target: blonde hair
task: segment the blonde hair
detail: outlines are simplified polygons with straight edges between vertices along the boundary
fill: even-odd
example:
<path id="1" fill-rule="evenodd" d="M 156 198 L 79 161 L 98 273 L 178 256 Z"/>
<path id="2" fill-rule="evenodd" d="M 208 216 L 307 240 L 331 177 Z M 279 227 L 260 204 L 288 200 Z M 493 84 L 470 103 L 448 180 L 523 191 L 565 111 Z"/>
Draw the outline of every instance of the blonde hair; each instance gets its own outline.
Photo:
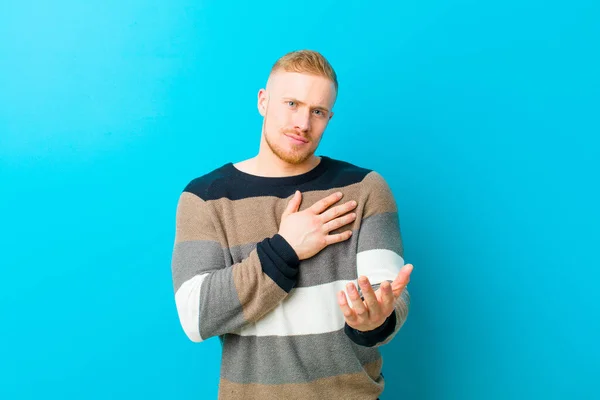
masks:
<path id="1" fill-rule="evenodd" d="M 276 61 L 271 70 L 271 74 L 278 70 L 282 70 L 289 72 L 306 73 L 324 77 L 333 82 L 337 93 L 338 89 L 338 85 L 337 76 L 333 68 L 326 58 L 318 52 L 311 50 L 299 50 L 287 53 Z"/>

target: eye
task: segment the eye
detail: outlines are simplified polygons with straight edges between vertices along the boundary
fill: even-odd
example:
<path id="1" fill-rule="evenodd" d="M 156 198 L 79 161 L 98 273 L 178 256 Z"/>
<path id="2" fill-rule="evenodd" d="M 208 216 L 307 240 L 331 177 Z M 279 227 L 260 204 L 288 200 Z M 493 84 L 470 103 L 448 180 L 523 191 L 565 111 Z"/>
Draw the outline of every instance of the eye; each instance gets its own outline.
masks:
<path id="1" fill-rule="evenodd" d="M 320 116 L 320 117 L 325 115 L 323 111 L 323 110 L 316 109 L 315 111 L 314 109 L 314 113 L 318 116 Z"/>
<path id="2" fill-rule="evenodd" d="M 294 107 L 296 104 L 295 102 L 290 100 L 290 101 L 287 102 L 290 107 Z"/>

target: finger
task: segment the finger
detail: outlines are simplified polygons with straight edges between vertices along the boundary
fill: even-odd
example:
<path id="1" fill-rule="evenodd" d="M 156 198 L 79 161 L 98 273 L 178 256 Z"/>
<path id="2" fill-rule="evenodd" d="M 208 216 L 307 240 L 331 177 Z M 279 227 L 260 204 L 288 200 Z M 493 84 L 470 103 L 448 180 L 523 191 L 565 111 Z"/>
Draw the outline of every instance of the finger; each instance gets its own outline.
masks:
<path id="1" fill-rule="evenodd" d="M 349 282 L 346 286 L 350 300 L 353 309 L 356 314 L 359 321 L 368 319 L 368 311 L 362 299 L 361 299 L 357 289 L 353 282 Z"/>
<path id="2" fill-rule="evenodd" d="M 380 305 L 377 299 L 374 291 L 367 277 L 361 276 L 358 280 L 359 284 L 361 288 L 363 297 L 369 311 L 369 319 L 377 319 L 381 312 Z"/>
<path id="3" fill-rule="evenodd" d="M 325 240 L 326 246 L 344 241 L 349 239 L 352 235 L 352 231 L 348 230 L 338 234 L 328 235 L 325 236 Z"/>
<path id="4" fill-rule="evenodd" d="M 301 200 L 302 197 L 300 191 L 296 191 L 293 196 L 288 203 L 283 213 L 282 218 L 291 214 L 297 211 L 299 207 Z"/>
<path id="5" fill-rule="evenodd" d="M 343 195 L 340 191 L 330 195 L 312 205 L 309 209 L 311 211 L 315 214 L 320 214 L 332 205 L 341 199 Z"/>
<path id="6" fill-rule="evenodd" d="M 341 205 L 337 206 L 330 209 L 325 212 L 320 216 L 323 222 L 328 222 L 341 215 L 343 215 L 356 208 L 358 202 L 354 201 L 349 201 Z"/>
<path id="7" fill-rule="evenodd" d="M 382 312 L 386 317 L 390 315 L 394 307 L 394 302 L 395 298 L 390 281 L 385 281 L 380 284 L 381 297 L 381 301 L 382 307 L 381 305 Z"/>
<path id="8" fill-rule="evenodd" d="M 410 280 L 410 275 L 412 272 L 413 268 L 412 264 L 407 264 L 402 267 L 397 276 L 392 283 L 392 287 L 395 297 L 399 296 L 400 294 L 408 284 Z"/>
<path id="9" fill-rule="evenodd" d="M 352 222 L 356 219 L 356 213 L 351 213 L 346 215 L 345 215 L 327 223 L 323 225 L 323 229 L 322 227 L 324 233 L 328 233 L 334 230 L 342 227 Z"/>
<path id="10" fill-rule="evenodd" d="M 355 312 L 350 307 L 348 304 L 344 291 L 340 291 L 338 294 L 338 303 L 347 322 L 352 323 L 356 321 L 357 319 Z"/>

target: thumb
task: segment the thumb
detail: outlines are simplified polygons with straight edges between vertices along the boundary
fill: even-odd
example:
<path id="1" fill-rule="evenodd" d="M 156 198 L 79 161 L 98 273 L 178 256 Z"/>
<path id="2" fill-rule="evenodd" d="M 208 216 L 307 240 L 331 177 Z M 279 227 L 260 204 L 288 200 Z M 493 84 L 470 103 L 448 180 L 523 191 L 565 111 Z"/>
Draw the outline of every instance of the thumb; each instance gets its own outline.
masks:
<path id="1" fill-rule="evenodd" d="M 286 207 L 286 208 L 283 213 L 282 217 L 285 217 L 297 211 L 299 207 L 300 203 L 302 197 L 300 192 L 296 191 L 294 195 Z"/>
<path id="2" fill-rule="evenodd" d="M 408 284 L 410 280 L 410 275 L 413 269 L 413 264 L 405 264 L 400 270 L 400 271 L 395 279 L 392 283 L 392 289 L 397 298 L 400 294 Z"/>

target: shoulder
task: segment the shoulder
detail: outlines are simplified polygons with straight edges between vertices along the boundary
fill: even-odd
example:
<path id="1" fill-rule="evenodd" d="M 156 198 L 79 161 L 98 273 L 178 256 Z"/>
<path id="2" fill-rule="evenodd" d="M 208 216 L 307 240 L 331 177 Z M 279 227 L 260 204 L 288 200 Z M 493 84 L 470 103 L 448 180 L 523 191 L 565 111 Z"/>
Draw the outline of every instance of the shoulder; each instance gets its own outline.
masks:
<path id="1" fill-rule="evenodd" d="M 355 164 L 350 162 L 329 158 L 329 161 L 333 167 L 338 179 L 345 181 L 349 184 L 359 184 L 363 187 L 365 191 L 373 191 L 390 190 L 388 183 L 381 173 L 373 169 Z"/>
<path id="2" fill-rule="evenodd" d="M 384 213 L 397 212 L 397 204 L 390 186 L 382 174 L 373 169 L 360 166 L 347 162 L 336 160 L 331 161 L 337 166 L 336 170 L 340 177 L 339 179 L 347 183 L 356 185 L 359 193 L 358 197 L 363 199 L 364 203 L 363 219 L 378 214 Z"/>
<path id="3" fill-rule="evenodd" d="M 228 178 L 229 163 L 216 168 L 211 171 L 197 177 L 191 179 L 185 186 L 182 193 L 190 193 L 206 201 L 211 199 L 211 187 L 224 181 Z"/>

